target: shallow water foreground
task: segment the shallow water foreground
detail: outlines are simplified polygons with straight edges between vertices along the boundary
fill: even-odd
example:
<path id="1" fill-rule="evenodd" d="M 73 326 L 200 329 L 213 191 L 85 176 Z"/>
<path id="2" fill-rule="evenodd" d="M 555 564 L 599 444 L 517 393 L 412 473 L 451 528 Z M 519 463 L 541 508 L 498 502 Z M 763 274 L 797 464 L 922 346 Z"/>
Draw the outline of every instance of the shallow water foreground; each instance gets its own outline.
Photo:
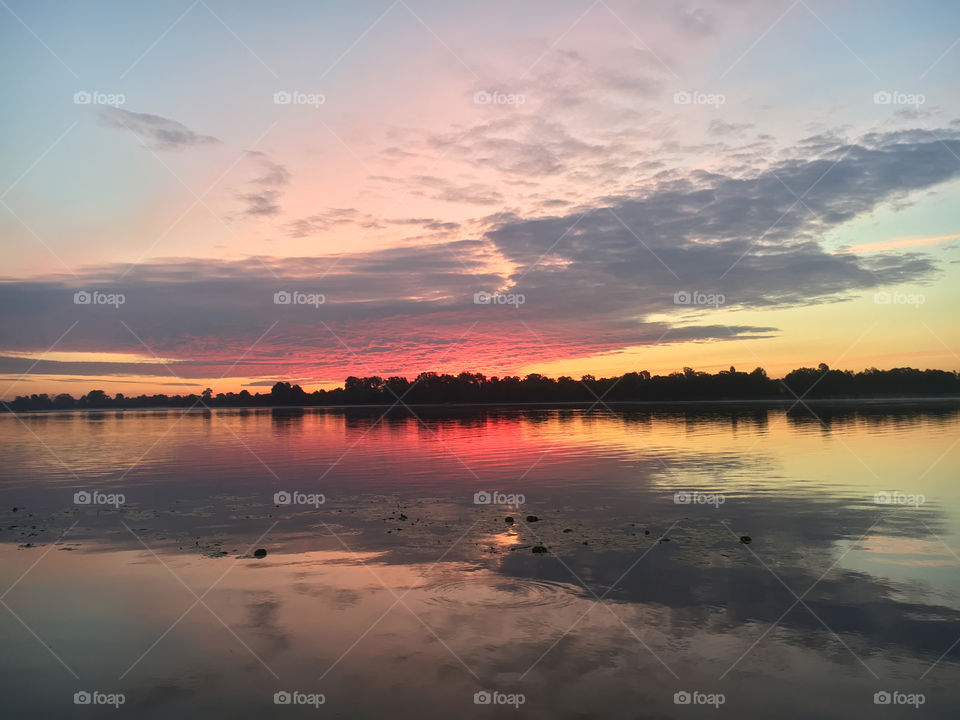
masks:
<path id="1" fill-rule="evenodd" d="M 145 411 L 0 416 L 0 690 L 4 717 L 289 717 L 747 718 L 956 717 L 960 652 L 960 415 L 955 408 L 871 408 L 817 409 L 817 416 L 765 409 L 421 411 L 380 416 L 382 411 L 289 410 Z"/>

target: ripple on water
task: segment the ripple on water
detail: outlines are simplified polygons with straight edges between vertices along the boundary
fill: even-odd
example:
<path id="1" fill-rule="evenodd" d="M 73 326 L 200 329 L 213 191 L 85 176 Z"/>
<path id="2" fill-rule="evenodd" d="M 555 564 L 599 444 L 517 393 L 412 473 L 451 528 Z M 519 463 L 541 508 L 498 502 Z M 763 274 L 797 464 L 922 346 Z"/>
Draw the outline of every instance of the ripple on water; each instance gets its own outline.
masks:
<path id="1" fill-rule="evenodd" d="M 578 599 L 576 588 L 565 584 L 519 578 L 478 578 L 456 580 L 438 583 L 425 587 L 424 591 L 427 596 L 425 600 L 428 604 L 486 609 L 512 609 L 546 607 L 561 607 L 571 604 Z"/>

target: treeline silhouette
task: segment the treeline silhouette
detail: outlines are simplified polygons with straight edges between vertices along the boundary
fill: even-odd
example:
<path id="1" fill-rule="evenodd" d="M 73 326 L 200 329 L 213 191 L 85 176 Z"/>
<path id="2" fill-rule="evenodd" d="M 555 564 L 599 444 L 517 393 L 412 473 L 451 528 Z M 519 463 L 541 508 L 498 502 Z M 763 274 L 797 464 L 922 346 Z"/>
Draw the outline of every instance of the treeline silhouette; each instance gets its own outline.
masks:
<path id="1" fill-rule="evenodd" d="M 487 404 L 538 403 L 573 403 L 620 402 L 711 400 L 795 400 L 799 398 L 896 398 L 960 396 L 960 376 L 957 372 L 903 368 L 887 370 L 868 369 L 860 372 L 835 370 L 822 363 L 816 368 L 798 368 L 781 379 L 771 379 L 761 367 L 747 373 L 730 368 L 713 374 L 686 369 L 666 375 L 652 375 L 646 371 L 599 379 L 587 374 L 579 379 L 564 376 L 554 379 L 536 373 L 525 376 L 490 377 L 477 373 L 443 374 L 424 372 L 411 381 L 403 377 L 347 377 L 342 388 L 309 392 L 287 382 L 277 382 L 268 393 L 214 393 L 208 388 L 200 394 L 126 396 L 120 393 L 112 397 L 101 390 L 93 390 L 78 399 L 68 394 L 19 396 L 2 406 L 11 411 L 170 407 L 205 407 L 391 405 L 400 401 L 406 404 L 483 403 Z"/>

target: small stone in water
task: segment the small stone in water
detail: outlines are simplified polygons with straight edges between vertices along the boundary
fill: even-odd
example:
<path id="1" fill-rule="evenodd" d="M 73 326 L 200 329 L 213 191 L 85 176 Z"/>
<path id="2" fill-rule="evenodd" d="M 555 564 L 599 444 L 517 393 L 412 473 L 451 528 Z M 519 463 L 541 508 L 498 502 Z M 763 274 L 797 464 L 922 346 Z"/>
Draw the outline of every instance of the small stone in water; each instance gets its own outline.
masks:
<path id="1" fill-rule="evenodd" d="M 505 522 L 509 524 L 513 524 L 514 523 L 514 519 L 512 516 L 509 516 L 505 517 Z"/>
<path id="2" fill-rule="evenodd" d="M 534 515 L 528 515 L 526 518 L 526 522 L 535 522 L 540 521 L 538 517 Z"/>
<path id="3" fill-rule="evenodd" d="M 256 550 L 255 550 L 253 554 L 253 557 L 258 558 L 262 558 L 266 557 L 267 553 L 266 549 L 261 548 Z"/>
<path id="4" fill-rule="evenodd" d="M 537 545 L 532 548 L 532 553 L 540 554 L 541 553 L 547 553 L 548 551 L 546 547 L 539 545 Z"/>
<path id="5" fill-rule="evenodd" d="M 752 542 L 752 539 L 749 535 L 745 535 L 740 537 L 740 542 L 744 544 L 748 544 Z"/>

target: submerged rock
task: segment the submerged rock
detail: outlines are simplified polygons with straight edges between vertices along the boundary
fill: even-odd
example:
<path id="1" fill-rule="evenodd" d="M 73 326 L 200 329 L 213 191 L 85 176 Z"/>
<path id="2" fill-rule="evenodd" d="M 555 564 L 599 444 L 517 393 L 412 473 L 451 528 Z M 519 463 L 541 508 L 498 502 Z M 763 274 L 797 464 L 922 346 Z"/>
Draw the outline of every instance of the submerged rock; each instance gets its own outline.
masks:
<path id="1" fill-rule="evenodd" d="M 531 552 L 536 554 L 547 553 L 548 549 L 541 545 L 537 545 L 532 548 Z"/>
<path id="2" fill-rule="evenodd" d="M 506 516 L 504 520 L 506 524 L 513 524 L 515 519 L 511 516 Z"/>
<path id="3" fill-rule="evenodd" d="M 534 515 L 528 515 L 526 518 L 526 522 L 530 523 L 539 521 L 538 517 Z"/>
<path id="4" fill-rule="evenodd" d="M 740 537 L 740 542 L 744 544 L 749 544 L 752 542 L 752 538 L 747 535 L 745 535 Z"/>
<path id="5" fill-rule="evenodd" d="M 253 557 L 258 559 L 266 557 L 267 553 L 267 549 L 260 548 L 253 551 Z"/>

